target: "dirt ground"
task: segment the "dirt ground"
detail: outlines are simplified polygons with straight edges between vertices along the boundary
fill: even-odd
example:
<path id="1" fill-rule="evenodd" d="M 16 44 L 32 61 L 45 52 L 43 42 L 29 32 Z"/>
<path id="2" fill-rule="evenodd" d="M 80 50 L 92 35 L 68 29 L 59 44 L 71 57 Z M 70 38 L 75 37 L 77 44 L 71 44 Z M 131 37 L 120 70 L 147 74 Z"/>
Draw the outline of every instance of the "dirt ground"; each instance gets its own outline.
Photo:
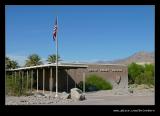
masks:
<path id="1" fill-rule="evenodd" d="M 20 97 L 6 96 L 6 104 L 9 105 L 21 105 L 19 104 L 26 105 L 35 105 L 33 104 L 42 105 L 79 105 L 155 105 L 155 101 L 154 90 L 153 88 L 151 89 L 137 89 L 132 93 L 128 92 L 130 91 L 116 89 L 114 90 L 104 90 L 92 92 L 85 92 L 86 100 L 80 101 L 74 101 L 70 99 L 62 100 L 55 100 L 55 98 L 51 99 L 46 98 L 42 97 L 34 98 L 36 97 L 30 96 L 26 97 L 22 96 Z M 56 93 L 52 92 L 52 96 L 54 96 L 54 94 Z M 30 104 L 26 103 L 30 100 Z M 49 92 L 44 92 L 47 94 L 49 94 Z"/>
<path id="2" fill-rule="evenodd" d="M 154 102 L 154 96 L 101 96 L 95 97 L 91 96 L 87 96 L 87 100 L 77 102 L 65 104 L 68 105 L 152 105 L 156 104 Z"/>
<path id="3" fill-rule="evenodd" d="M 154 94 L 153 92 L 149 92 L 144 94 L 143 92 L 139 91 L 140 92 L 138 95 L 138 92 L 134 93 L 131 94 L 127 92 L 126 93 L 122 92 L 124 93 L 118 93 L 114 92 L 114 94 L 110 91 L 111 92 L 107 91 L 100 91 L 96 92 L 93 92 L 84 94 L 86 95 L 86 100 L 82 101 L 74 102 L 72 102 L 65 105 L 155 105 L 155 99 Z"/>

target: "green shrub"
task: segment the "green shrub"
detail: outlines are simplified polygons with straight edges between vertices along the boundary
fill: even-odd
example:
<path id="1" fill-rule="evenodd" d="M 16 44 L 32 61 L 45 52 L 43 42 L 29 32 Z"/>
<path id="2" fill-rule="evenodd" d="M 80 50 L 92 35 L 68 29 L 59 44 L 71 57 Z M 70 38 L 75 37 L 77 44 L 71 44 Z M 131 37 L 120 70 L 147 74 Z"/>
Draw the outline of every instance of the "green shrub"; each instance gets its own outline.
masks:
<path id="1" fill-rule="evenodd" d="M 150 86 L 150 85 L 154 85 L 154 65 L 152 64 L 146 64 L 143 66 L 144 65 L 139 65 L 135 63 L 133 63 L 129 65 L 128 68 L 128 72 L 129 84 L 146 84 Z"/>
<path id="2" fill-rule="evenodd" d="M 135 78 L 140 75 L 140 74 L 144 72 L 144 67 L 141 65 L 135 64 L 137 63 L 133 63 L 129 65 L 128 68 L 128 72 L 129 84 L 134 84 L 135 82 Z"/>
<path id="3" fill-rule="evenodd" d="M 85 86 L 85 91 L 89 91 L 100 90 L 108 90 L 112 89 L 112 87 L 111 83 L 103 79 L 99 76 L 94 74 L 90 75 L 86 77 Z M 79 84 L 79 88 L 83 90 L 83 82 L 80 82 Z"/>
<path id="4" fill-rule="evenodd" d="M 25 75 L 23 78 L 23 83 L 22 82 L 22 78 L 21 78 L 18 76 L 16 76 L 16 81 L 14 76 L 13 78 L 11 75 L 10 75 L 6 75 L 6 77 L 5 84 L 6 82 L 5 87 L 5 91 L 6 95 L 10 95 L 17 96 L 26 95 L 29 90 L 30 89 L 27 89 L 31 87 L 31 79 L 32 78 L 28 77 L 28 88 L 27 86 L 27 79 Z M 21 85 L 23 84 L 23 86 Z"/>

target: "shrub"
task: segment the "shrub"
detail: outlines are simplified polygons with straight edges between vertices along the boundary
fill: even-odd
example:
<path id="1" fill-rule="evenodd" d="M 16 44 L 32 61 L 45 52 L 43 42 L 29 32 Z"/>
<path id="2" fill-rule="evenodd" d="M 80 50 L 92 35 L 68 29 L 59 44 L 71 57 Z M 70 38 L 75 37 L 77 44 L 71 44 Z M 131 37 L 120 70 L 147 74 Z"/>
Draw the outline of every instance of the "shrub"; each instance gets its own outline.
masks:
<path id="1" fill-rule="evenodd" d="M 128 68 L 128 72 L 129 84 L 146 84 L 150 86 L 150 85 L 154 85 L 154 65 L 152 64 L 145 64 L 144 66 L 133 63 L 129 65 Z"/>
<path id="2" fill-rule="evenodd" d="M 6 80 L 5 81 L 6 85 L 5 83 L 5 89 L 6 95 L 10 95 L 17 96 L 26 95 L 29 89 L 27 89 L 30 88 L 31 80 L 29 76 L 28 80 L 28 88 L 27 87 L 27 79 L 24 75 L 23 80 L 23 87 L 22 84 L 22 77 L 21 79 L 18 75 L 16 78 L 16 82 L 15 79 L 15 77 L 13 77 L 10 75 L 6 75 Z"/>
<path id="3" fill-rule="evenodd" d="M 140 74 L 144 72 L 144 67 L 141 65 L 135 64 L 137 63 L 133 63 L 129 65 L 128 68 L 128 72 L 129 84 L 134 84 L 135 82 L 135 78 L 140 75 Z"/>
<path id="4" fill-rule="evenodd" d="M 108 90 L 112 89 L 112 87 L 111 83 L 101 78 L 100 76 L 93 74 L 94 75 L 90 75 L 86 77 L 85 86 L 85 91 L 89 91 L 104 90 Z M 79 84 L 79 88 L 83 90 L 83 82 L 80 82 Z"/>

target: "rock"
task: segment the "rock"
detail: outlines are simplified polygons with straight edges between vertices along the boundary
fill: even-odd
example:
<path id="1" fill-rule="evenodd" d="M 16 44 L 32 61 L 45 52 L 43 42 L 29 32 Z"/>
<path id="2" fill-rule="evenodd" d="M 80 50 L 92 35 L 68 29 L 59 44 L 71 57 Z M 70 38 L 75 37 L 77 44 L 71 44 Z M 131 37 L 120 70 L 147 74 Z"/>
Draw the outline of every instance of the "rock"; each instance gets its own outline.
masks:
<path id="1" fill-rule="evenodd" d="M 19 102 L 28 102 L 26 100 L 22 100 Z"/>
<path id="2" fill-rule="evenodd" d="M 85 100 L 86 99 L 84 94 L 81 94 L 80 99 L 81 100 Z"/>
<path id="3" fill-rule="evenodd" d="M 35 93 L 34 96 L 37 97 L 45 97 L 45 94 L 41 93 Z"/>
<path id="4" fill-rule="evenodd" d="M 133 89 L 130 88 L 129 91 L 129 93 L 133 93 Z"/>
<path id="5" fill-rule="evenodd" d="M 61 92 L 63 93 L 61 94 L 60 98 L 64 99 L 68 99 L 69 98 L 69 94 L 65 92 Z"/>
<path id="6" fill-rule="evenodd" d="M 73 88 L 72 90 L 71 88 L 71 98 L 75 100 L 84 100 L 85 98 L 85 96 L 83 95 L 81 90 L 77 88 Z"/>

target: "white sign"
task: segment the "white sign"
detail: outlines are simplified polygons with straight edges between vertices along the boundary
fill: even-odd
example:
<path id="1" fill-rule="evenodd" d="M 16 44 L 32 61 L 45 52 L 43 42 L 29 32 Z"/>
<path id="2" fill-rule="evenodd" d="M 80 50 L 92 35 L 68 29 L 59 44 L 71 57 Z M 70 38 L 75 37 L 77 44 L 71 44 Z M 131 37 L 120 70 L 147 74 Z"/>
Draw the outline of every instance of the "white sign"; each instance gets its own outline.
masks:
<path id="1" fill-rule="evenodd" d="M 105 68 L 107 69 L 88 69 L 89 72 L 99 72 L 97 71 L 104 72 L 110 72 L 108 71 L 117 72 L 122 72 L 124 70 L 120 69 L 111 69 Z"/>

